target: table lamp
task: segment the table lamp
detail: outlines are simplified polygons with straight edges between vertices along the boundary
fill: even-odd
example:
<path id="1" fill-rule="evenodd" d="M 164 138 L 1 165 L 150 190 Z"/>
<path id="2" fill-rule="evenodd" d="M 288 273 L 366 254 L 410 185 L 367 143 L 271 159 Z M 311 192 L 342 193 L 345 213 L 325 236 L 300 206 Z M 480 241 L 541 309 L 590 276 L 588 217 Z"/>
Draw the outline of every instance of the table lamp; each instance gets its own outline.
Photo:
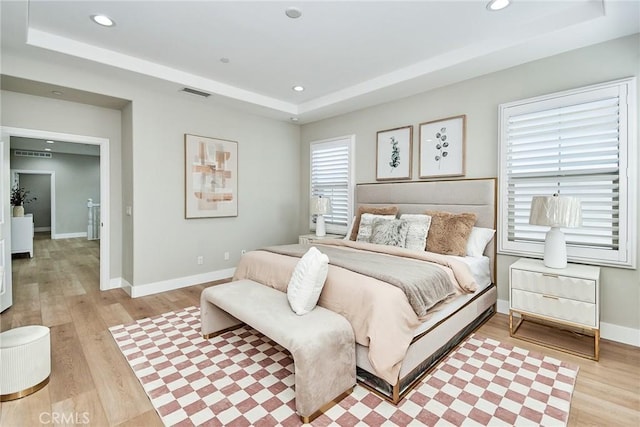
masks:
<path id="1" fill-rule="evenodd" d="M 579 199 L 572 197 L 562 196 L 555 194 L 552 196 L 534 196 L 532 199 L 529 223 L 533 225 L 550 226 L 550 230 L 546 233 L 544 251 L 544 264 L 546 267 L 559 269 L 567 267 L 567 256 L 565 235 L 559 227 L 579 227 L 581 224 L 581 205 Z"/>
<path id="2" fill-rule="evenodd" d="M 323 215 L 327 214 L 330 210 L 330 199 L 325 197 L 319 196 L 311 197 L 310 210 L 311 215 L 317 215 L 316 222 L 316 236 L 321 237 L 326 236 L 325 224 Z"/>

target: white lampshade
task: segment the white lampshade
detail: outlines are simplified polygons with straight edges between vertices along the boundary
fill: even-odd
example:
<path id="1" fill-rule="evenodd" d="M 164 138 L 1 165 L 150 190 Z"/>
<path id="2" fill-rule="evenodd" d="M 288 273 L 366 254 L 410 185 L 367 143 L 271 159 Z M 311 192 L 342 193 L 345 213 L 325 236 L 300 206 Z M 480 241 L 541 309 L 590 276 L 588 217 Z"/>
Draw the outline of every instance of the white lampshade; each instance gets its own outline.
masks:
<path id="1" fill-rule="evenodd" d="M 316 222 L 316 236 L 321 237 L 326 236 L 325 224 L 323 215 L 329 213 L 331 206 L 330 199 L 325 197 L 318 196 L 311 198 L 310 209 L 310 213 L 313 215 L 317 215 Z"/>
<path id="2" fill-rule="evenodd" d="M 310 214 L 321 215 L 327 214 L 330 210 L 330 199 L 325 197 L 312 197 L 310 205 Z"/>
<path id="3" fill-rule="evenodd" d="M 581 204 L 578 198 L 562 196 L 555 194 L 552 196 L 534 196 L 532 199 L 529 222 L 531 225 L 551 226 L 545 237 L 544 260 L 544 265 L 551 268 L 565 268 L 567 265 L 566 242 L 564 234 L 559 227 L 581 227 Z"/>

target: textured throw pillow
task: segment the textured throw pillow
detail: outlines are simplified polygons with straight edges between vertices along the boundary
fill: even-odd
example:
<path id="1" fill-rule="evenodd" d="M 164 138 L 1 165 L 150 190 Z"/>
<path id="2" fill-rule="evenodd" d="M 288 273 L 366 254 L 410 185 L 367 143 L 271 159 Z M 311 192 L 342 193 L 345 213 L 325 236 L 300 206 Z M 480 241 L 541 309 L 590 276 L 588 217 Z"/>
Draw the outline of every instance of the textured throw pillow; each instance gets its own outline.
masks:
<path id="1" fill-rule="evenodd" d="M 371 243 L 385 245 L 401 247 L 405 247 L 405 243 L 409 226 L 409 224 L 406 220 L 396 219 L 388 220 L 380 218 L 374 218 L 372 226 L 372 231 L 370 241 Z"/>
<path id="2" fill-rule="evenodd" d="M 469 236 L 477 218 L 476 213 L 463 213 L 457 214 L 439 211 L 428 211 L 424 212 L 431 217 L 431 224 L 428 232 L 426 250 L 431 252 L 449 255 L 465 256 L 467 243 Z"/>
<path id="3" fill-rule="evenodd" d="M 496 230 L 486 228 L 478 227 L 473 227 L 468 239 L 466 252 L 467 256 L 475 257 L 479 257 L 483 256 L 484 251 L 486 247 L 493 237 Z"/>
<path id="4" fill-rule="evenodd" d="M 372 228 L 374 219 L 378 219 L 390 221 L 396 219 L 395 215 L 376 215 L 368 213 L 363 213 L 361 217 L 359 228 L 356 240 L 360 242 L 370 242 L 372 232 Z"/>
<path id="5" fill-rule="evenodd" d="M 357 240 L 357 237 L 362 214 L 367 213 L 375 214 L 380 215 L 391 215 L 396 216 L 398 212 L 398 206 L 378 206 L 364 205 L 359 207 L 358 208 L 357 213 L 355 219 L 353 223 L 352 231 L 350 235 L 350 240 Z"/>
<path id="6" fill-rule="evenodd" d="M 405 246 L 407 249 L 419 251 L 425 251 L 428 232 L 431 222 L 431 216 L 420 214 L 402 214 L 400 219 L 407 221 L 409 225 L 406 240 Z"/>
<path id="7" fill-rule="evenodd" d="M 295 268 L 287 288 L 287 295 L 288 301 L 292 309 L 296 314 L 301 315 L 309 313 L 316 305 L 324 285 L 328 271 L 328 256 L 322 253 L 315 247 L 311 247 L 298 262 Z"/>

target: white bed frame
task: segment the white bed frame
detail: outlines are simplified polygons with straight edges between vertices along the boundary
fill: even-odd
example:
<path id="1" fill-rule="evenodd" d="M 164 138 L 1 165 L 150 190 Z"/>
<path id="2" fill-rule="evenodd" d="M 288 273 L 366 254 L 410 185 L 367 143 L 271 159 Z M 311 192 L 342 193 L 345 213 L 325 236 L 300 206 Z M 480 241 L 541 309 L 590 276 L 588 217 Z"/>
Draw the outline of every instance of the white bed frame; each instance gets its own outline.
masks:
<path id="1" fill-rule="evenodd" d="M 397 383 L 392 385 L 376 376 L 368 358 L 368 348 L 357 344 L 356 349 L 356 359 L 358 380 L 361 384 L 396 404 L 444 357 L 469 334 L 487 320 L 496 312 L 497 291 L 495 284 L 496 256 L 495 238 L 487 247 L 484 254 L 490 258 L 492 284 L 486 288 L 449 316 L 414 338 L 402 363 Z M 466 212 L 473 212 L 477 214 L 476 226 L 496 229 L 496 208 L 497 178 L 482 178 L 423 182 L 419 181 L 395 183 L 357 184 L 356 189 L 356 207 L 363 205 L 394 205 L 399 207 L 399 215 L 406 213 L 422 213 L 426 210 L 437 210 L 457 213 Z"/>

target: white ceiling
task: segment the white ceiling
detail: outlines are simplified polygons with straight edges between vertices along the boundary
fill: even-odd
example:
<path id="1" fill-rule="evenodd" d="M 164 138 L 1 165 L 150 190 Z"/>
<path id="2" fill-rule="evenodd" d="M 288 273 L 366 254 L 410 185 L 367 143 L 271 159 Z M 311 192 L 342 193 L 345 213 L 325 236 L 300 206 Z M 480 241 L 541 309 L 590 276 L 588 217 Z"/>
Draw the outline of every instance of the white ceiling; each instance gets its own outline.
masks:
<path id="1" fill-rule="evenodd" d="M 3 49 L 41 48 L 143 74 L 214 94 L 209 100 L 228 99 L 275 113 L 283 119 L 297 117 L 304 123 L 406 96 L 543 57 L 634 33 L 640 32 L 640 1 L 598 0 L 513 0 L 510 6 L 498 13 L 486 10 L 487 0 L 461 1 L 213 1 L 80 1 L 23 0 L 16 2 L 2 2 Z M 88 16 L 102 12 L 115 20 L 115 27 L 105 29 L 92 22 Z M 292 20 L 285 15 L 285 8 L 296 5 L 302 12 L 302 17 Z M 307 89 L 303 92 L 293 92 L 292 87 L 299 84 Z M 61 61 L 69 56 L 59 55 Z"/>

